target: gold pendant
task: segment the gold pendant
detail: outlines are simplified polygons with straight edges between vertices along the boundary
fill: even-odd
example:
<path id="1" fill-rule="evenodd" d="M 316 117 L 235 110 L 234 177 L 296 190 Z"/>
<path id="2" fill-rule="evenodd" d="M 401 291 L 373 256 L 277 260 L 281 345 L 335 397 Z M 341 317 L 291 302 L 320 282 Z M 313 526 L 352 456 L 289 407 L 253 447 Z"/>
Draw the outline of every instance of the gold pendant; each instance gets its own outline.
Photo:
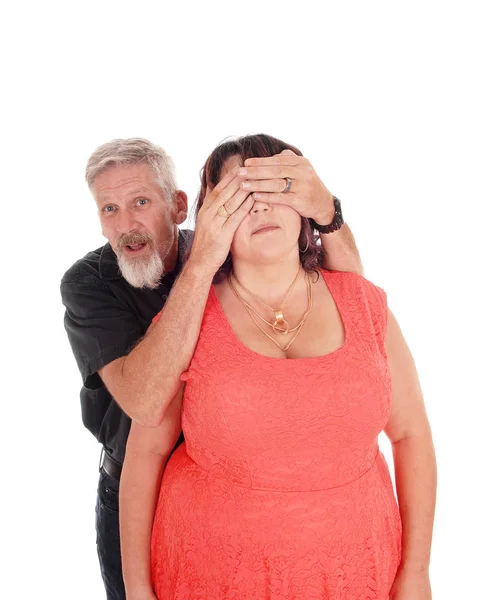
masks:
<path id="1" fill-rule="evenodd" d="M 272 327 L 274 334 L 287 335 L 289 328 L 289 324 L 284 318 L 283 312 L 280 310 L 275 313 L 275 320 Z"/>

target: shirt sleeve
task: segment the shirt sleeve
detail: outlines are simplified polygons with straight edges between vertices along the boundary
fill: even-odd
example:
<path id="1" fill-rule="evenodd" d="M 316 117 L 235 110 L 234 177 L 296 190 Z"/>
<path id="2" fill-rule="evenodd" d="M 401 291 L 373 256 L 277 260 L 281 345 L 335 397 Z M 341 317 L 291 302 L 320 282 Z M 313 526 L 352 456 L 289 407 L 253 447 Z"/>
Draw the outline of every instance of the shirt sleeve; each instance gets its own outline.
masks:
<path id="1" fill-rule="evenodd" d="M 71 346 L 85 385 L 89 378 L 100 369 L 114 360 L 128 354 L 137 342 L 144 334 L 142 328 L 131 311 L 117 298 L 111 289 L 100 280 L 93 277 L 82 281 L 63 280 L 61 284 L 61 295 L 65 310 L 64 323 Z"/>

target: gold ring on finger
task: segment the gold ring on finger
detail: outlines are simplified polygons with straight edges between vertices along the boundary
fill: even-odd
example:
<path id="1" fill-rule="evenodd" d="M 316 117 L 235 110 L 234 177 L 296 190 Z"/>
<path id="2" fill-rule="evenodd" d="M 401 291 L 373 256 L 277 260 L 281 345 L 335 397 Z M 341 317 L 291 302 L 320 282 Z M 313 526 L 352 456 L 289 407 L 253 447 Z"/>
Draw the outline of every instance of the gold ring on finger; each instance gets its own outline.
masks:
<path id="1" fill-rule="evenodd" d="M 287 177 L 283 179 L 287 180 L 286 181 L 286 184 L 284 189 L 283 189 L 282 193 L 287 193 L 290 191 L 292 184 L 293 180 L 291 178 Z"/>
<path id="2" fill-rule="evenodd" d="M 224 204 L 220 206 L 217 211 L 217 215 L 223 218 L 224 218 L 228 219 L 231 215 L 231 213 L 229 213 L 225 205 L 226 204 Z"/>

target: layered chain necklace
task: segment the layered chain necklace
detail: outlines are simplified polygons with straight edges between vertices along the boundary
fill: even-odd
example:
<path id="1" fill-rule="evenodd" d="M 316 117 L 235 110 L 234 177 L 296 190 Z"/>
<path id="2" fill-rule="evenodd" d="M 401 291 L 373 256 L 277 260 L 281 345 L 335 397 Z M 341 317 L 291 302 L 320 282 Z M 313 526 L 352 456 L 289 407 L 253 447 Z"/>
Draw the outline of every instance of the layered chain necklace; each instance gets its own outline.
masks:
<path id="1" fill-rule="evenodd" d="M 305 323 L 312 309 L 312 289 L 311 280 L 307 272 L 305 278 L 307 288 L 308 302 L 306 311 L 298 324 L 291 329 L 286 319 L 284 318 L 283 309 L 296 283 L 301 267 L 300 267 L 294 279 L 279 308 L 275 309 L 264 302 L 244 286 L 240 282 L 233 273 L 229 279 L 229 284 L 235 295 L 244 306 L 252 320 L 259 330 L 283 351 L 287 351 L 296 339 Z M 234 284 L 234 282 L 249 295 L 274 314 L 275 318 L 273 323 L 269 322 L 261 315 L 257 311 L 253 306 L 243 299 Z M 262 326 L 257 320 L 258 319 L 271 328 L 274 334 L 285 336 L 293 332 L 294 334 L 290 341 L 285 345 L 280 344 L 278 340 L 272 337 Z"/>

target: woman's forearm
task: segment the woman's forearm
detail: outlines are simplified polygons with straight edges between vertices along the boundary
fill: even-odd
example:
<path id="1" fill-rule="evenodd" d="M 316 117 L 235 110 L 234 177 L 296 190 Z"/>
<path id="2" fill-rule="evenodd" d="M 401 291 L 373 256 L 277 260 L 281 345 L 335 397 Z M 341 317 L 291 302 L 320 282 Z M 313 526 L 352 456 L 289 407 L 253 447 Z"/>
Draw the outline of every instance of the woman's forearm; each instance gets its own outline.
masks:
<path id="1" fill-rule="evenodd" d="M 437 478 L 435 454 L 430 432 L 425 434 L 402 438 L 392 444 L 397 493 L 403 529 L 402 536 L 402 555 L 401 568 L 418 571 L 429 569 L 430 554 L 435 507 Z"/>
<path id="2" fill-rule="evenodd" d="M 120 523 L 121 551 L 123 574 L 128 599 L 141 597 L 146 598 L 146 591 L 151 588 L 150 564 L 151 560 L 151 536 L 154 517 L 156 509 L 163 470 L 181 432 L 181 407 L 185 385 L 183 384 L 167 409 L 165 419 L 157 428 L 146 428 L 133 421 L 127 443 L 120 484 Z"/>
<path id="3" fill-rule="evenodd" d="M 150 563 L 150 549 L 152 528 L 159 492 L 161 478 L 168 456 L 163 456 L 153 453 L 145 453 L 138 455 L 127 453 L 122 472 L 120 490 L 120 533 L 123 576 L 128 597 L 135 597 L 137 592 L 144 589 L 151 588 Z"/>

